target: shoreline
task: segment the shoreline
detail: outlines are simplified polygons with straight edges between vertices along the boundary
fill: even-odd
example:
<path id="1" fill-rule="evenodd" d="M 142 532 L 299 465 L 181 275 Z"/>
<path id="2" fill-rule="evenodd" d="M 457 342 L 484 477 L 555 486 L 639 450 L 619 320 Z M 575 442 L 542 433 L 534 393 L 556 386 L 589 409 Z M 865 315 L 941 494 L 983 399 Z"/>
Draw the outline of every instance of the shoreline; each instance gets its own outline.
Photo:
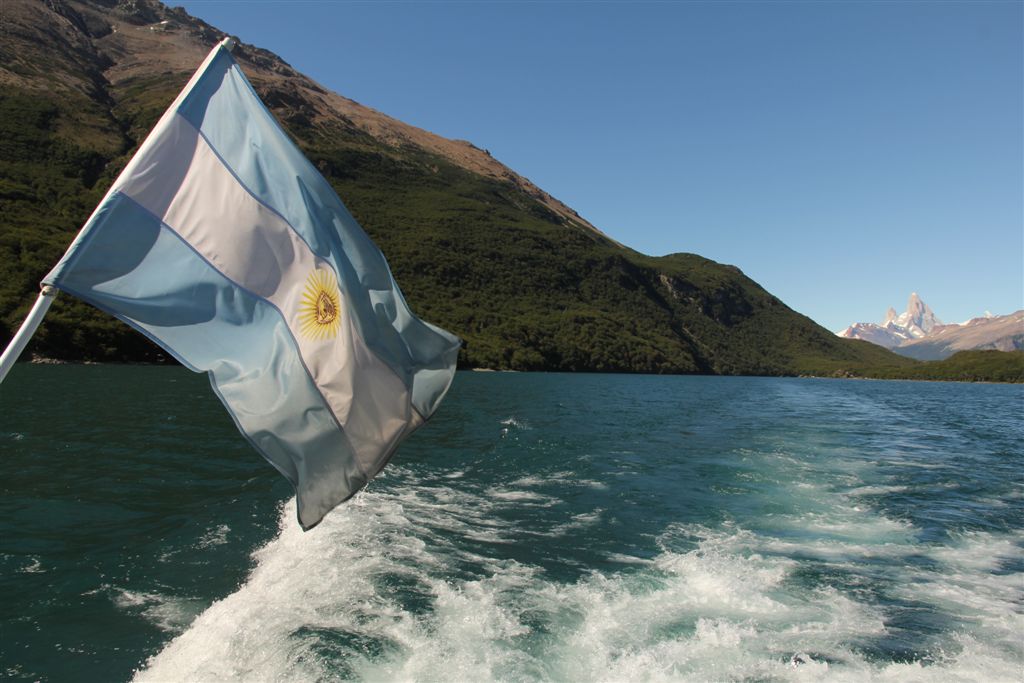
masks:
<path id="1" fill-rule="evenodd" d="M 614 375 L 639 375 L 693 377 L 748 377 L 839 380 L 929 382 L 981 384 L 1024 384 L 1024 374 L 1014 379 L 1004 380 L 986 378 L 970 379 L 950 379 L 923 377 L 878 377 L 851 374 L 847 371 L 836 371 L 837 374 L 761 374 L 675 373 L 644 373 L 609 371 L 529 370 L 519 370 L 479 367 L 459 367 L 459 372 L 521 374 L 548 373 Z M 185 367 L 176 362 L 115 361 L 71 360 L 34 355 L 29 360 L 19 360 L 17 364 L 42 365 L 80 365 L 97 366 L 102 365 L 119 366 Z M 940 363 L 944 361 L 922 361 L 926 363 Z"/>

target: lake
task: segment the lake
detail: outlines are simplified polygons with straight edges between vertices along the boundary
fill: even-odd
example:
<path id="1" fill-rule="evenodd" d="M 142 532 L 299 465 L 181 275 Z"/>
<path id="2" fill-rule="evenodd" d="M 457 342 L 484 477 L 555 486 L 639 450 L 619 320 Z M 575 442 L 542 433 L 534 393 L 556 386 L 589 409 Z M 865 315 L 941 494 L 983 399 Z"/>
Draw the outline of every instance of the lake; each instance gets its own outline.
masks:
<path id="1" fill-rule="evenodd" d="M 1024 386 L 802 379 L 601 375 L 460 373 L 435 418 L 405 443 L 380 478 L 306 534 L 297 525 L 291 486 L 247 446 L 202 376 L 166 366 L 17 366 L 0 391 L 0 676 L 16 680 L 421 680 L 425 681 L 700 680 L 1020 680 L 1024 666 Z"/>

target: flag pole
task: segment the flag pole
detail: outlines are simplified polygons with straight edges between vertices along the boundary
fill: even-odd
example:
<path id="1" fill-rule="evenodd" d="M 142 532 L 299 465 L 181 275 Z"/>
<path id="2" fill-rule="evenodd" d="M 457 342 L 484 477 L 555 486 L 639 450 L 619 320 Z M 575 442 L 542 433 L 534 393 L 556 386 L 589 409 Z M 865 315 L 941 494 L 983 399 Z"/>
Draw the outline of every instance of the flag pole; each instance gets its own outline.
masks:
<path id="1" fill-rule="evenodd" d="M 19 330 L 12 339 L 0 358 L 0 383 L 4 380 L 9 372 L 40 324 L 56 295 L 57 290 L 49 285 L 44 285 L 39 296 Z"/>

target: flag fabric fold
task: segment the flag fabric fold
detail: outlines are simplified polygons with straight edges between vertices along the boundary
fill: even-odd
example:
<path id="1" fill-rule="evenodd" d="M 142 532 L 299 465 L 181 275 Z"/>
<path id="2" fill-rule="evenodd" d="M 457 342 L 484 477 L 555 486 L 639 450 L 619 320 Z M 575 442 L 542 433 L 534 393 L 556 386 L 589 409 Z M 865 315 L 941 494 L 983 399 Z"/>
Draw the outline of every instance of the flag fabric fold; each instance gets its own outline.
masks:
<path id="1" fill-rule="evenodd" d="M 144 333 L 190 369 L 209 373 L 212 387 L 250 443 L 295 486 L 300 524 L 306 530 L 316 525 L 334 507 L 358 491 L 386 464 L 401 440 L 432 415 L 452 382 L 460 342 L 455 336 L 413 316 L 382 255 L 343 205 L 331 187 L 295 146 L 262 103 L 226 48 L 221 45 L 215 48 L 136 153 L 61 260 L 43 281 L 109 312 Z"/>

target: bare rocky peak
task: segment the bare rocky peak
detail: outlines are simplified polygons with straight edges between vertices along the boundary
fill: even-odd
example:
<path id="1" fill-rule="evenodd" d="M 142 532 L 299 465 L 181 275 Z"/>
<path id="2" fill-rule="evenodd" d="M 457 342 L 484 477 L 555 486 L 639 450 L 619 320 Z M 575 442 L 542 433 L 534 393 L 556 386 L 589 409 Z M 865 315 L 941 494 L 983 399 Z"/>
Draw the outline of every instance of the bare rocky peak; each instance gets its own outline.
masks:
<path id="1" fill-rule="evenodd" d="M 856 323 L 837 333 L 839 336 L 866 340 L 891 349 L 913 340 L 925 337 L 934 329 L 942 325 L 930 308 L 921 299 L 917 292 L 912 292 L 908 300 L 907 310 L 899 315 L 892 306 L 887 311 L 882 324 L 868 323 Z"/>
<path id="2" fill-rule="evenodd" d="M 907 332 L 912 338 L 921 338 L 927 335 L 937 326 L 943 325 L 941 321 L 936 317 L 931 309 L 921 299 L 917 293 L 913 292 L 909 297 L 906 311 L 892 320 L 891 324 Z"/>
<path id="3" fill-rule="evenodd" d="M 908 313 L 913 312 L 917 313 L 919 312 L 923 312 L 925 306 L 916 292 L 912 292 L 908 298 L 907 311 Z"/>

